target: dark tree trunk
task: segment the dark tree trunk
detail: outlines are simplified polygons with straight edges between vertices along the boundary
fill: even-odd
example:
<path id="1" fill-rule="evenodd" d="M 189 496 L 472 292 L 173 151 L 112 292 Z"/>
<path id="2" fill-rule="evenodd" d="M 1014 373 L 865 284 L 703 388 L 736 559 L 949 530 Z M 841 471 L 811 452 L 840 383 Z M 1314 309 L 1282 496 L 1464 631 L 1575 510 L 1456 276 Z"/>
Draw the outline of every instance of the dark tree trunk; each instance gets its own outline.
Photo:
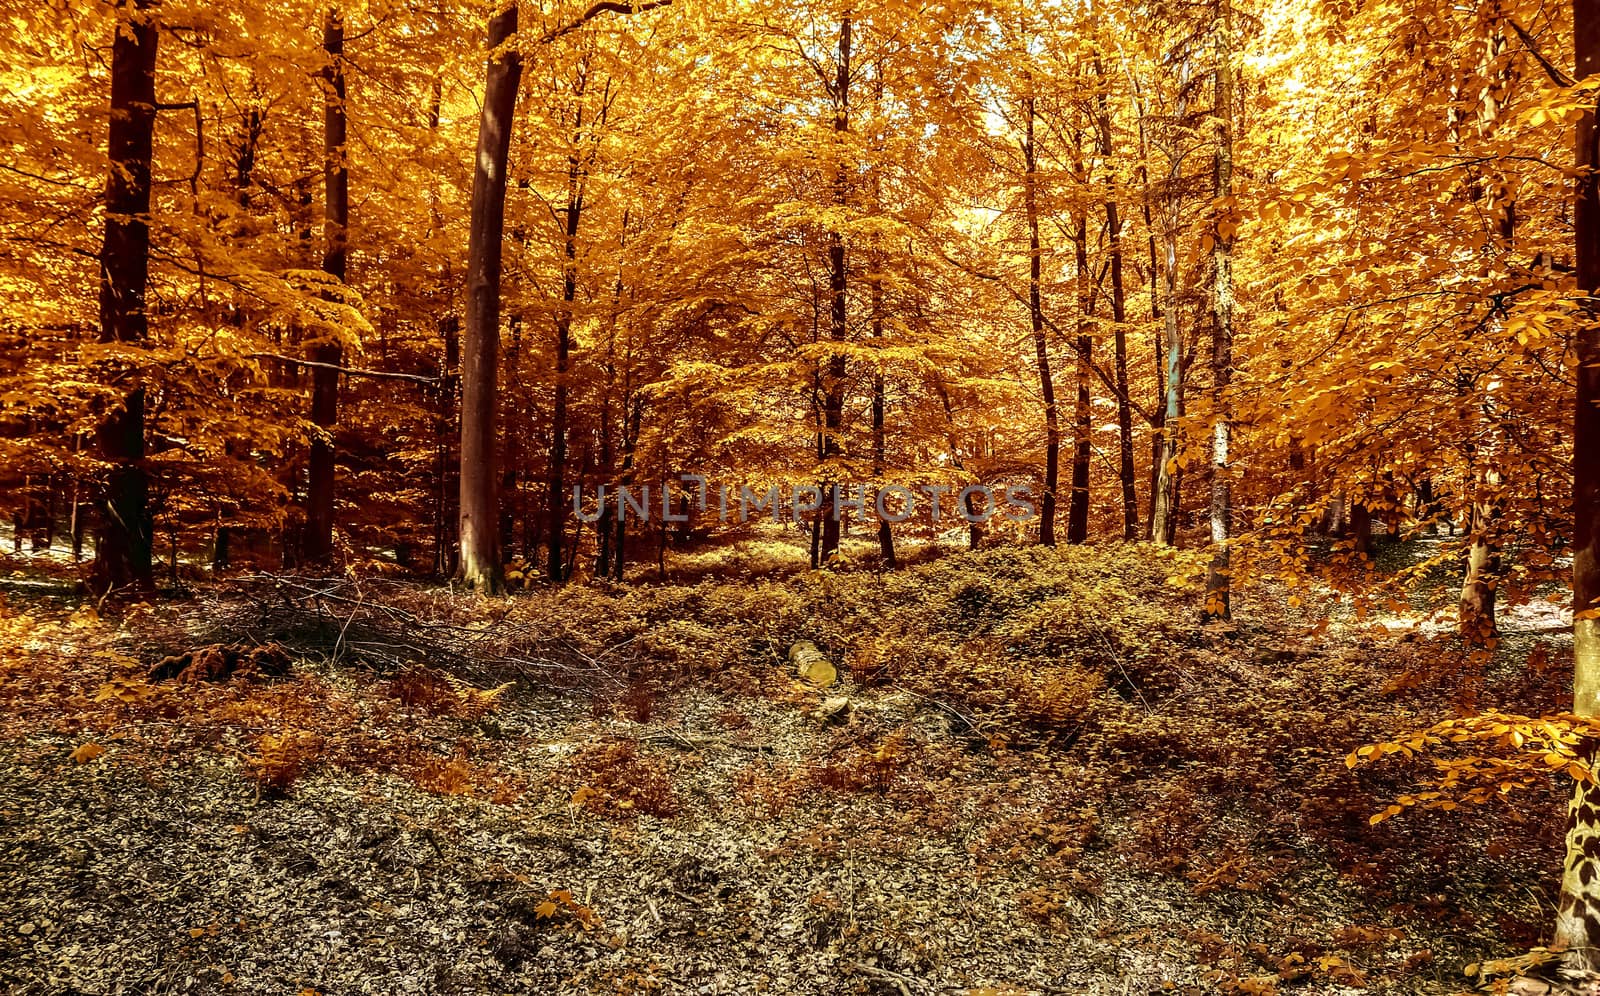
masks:
<path id="1" fill-rule="evenodd" d="M 880 369 L 874 372 L 872 391 L 872 415 L 874 482 L 877 489 L 882 487 L 886 461 L 885 398 L 885 377 Z M 889 521 L 880 518 L 877 529 L 881 561 L 884 567 L 893 568 L 897 566 L 892 527 Z M 873 336 L 875 341 L 881 341 L 883 334 L 883 295 L 881 279 L 875 276 L 871 282 Z M 874 260 L 874 266 L 880 266 L 882 261 Z"/>
<path id="2" fill-rule="evenodd" d="M 149 222 L 154 123 L 157 111 L 154 84 L 159 33 L 148 0 L 137 0 L 120 8 L 111 59 L 111 110 L 108 140 L 109 170 L 105 193 L 106 219 L 100 255 L 99 317 L 101 342 L 142 342 L 147 336 L 146 290 L 149 260 Z M 153 586 L 153 526 L 148 503 L 148 478 L 143 464 L 145 388 L 135 385 L 99 426 L 96 437 L 101 457 L 109 466 L 93 571 L 94 588 L 101 591 L 123 588 L 148 589 Z"/>
<path id="3" fill-rule="evenodd" d="M 1109 195 L 1104 204 L 1107 227 L 1113 333 L 1115 389 L 1117 393 L 1119 437 L 1119 477 L 1124 515 L 1123 538 L 1130 541 L 1138 538 L 1140 530 L 1135 478 L 1134 446 L 1132 424 L 1132 410 L 1127 366 L 1126 311 L 1121 224 L 1116 200 Z M 1103 89 L 1097 97 L 1097 125 L 1100 153 L 1109 165 L 1113 157 L 1113 133 L 1108 99 Z M 1096 76 L 1104 81 L 1105 73 L 1097 53 L 1094 62 Z M 1108 189 L 1114 189 L 1115 174 L 1109 178 Z"/>
<path id="4" fill-rule="evenodd" d="M 1025 125 L 1023 148 L 1025 169 L 1024 182 L 1024 206 L 1029 236 L 1030 261 L 1029 282 L 1029 314 L 1045 416 L 1045 472 L 1039 512 L 1039 542 L 1047 547 L 1055 544 L 1054 521 L 1059 475 L 1060 428 L 1054 388 L 1050 367 L 1042 304 L 1041 273 L 1042 266 L 1037 197 L 1037 162 L 1034 132 L 1035 100 L 1031 94 L 1022 100 Z"/>
<path id="5" fill-rule="evenodd" d="M 453 314 L 440 319 L 436 325 L 443 345 L 443 354 L 440 361 L 435 416 L 437 493 L 434 532 L 434 573 L 442 577 L 452 573 L 450 525 L 451 519 L 450 497 L 453 492 L 451 470 L 452 435 L 456 425 L 456 407 L 459 384 L 460 319 Z"/>
<path id="6" fill-rule="evenodd" d="M 1114 324 L 1114 374 L 1117 393 L 1119 437 L 1119 470 L 1124 514 L 1123 539 L 1136 540 L 1140 534 L 1135 465 L 1131 399 L 1128 378 L 1125 293 L 1122 263 L 1120 222 L 1116 203 L 1107 200 L 1105 206 L 1109 235 L 1112 316 Z"/>
<path id="7" fill-rule="evenodd" d="M 820 542 L 819 564 L 826 565 L 838 550 L 841 536 L 838 493 L 837 462 L 843 451 L 841 439 L 847 369 L 845 355 L 836 352 L 828 360 L 824 399 L 825 513 Z M 848 338 L 846 250 L 843 234 L 836 230 L 829 233 L 830 336 L 833 342 L 844 342 Z M 845 16 L 840 25 L 837 74 L 833 89 L 835 109 L 834 131 L 841 133 L 849 131 L 849 84 L 852 20 Z M 846 202 L 849 182 L 842 164 L 835 179 L 834 204 L 841 206 Z"/>
<path id="8" fill-rule="evenodd" d="M 642 421 L 643 401 L 637 398 L 632 399 L 632 409 L 629 415 L 629 399 L 625 396 L 623 402 L 623 454 L 620 483 L 624 486 L 631 485 L 635 478 L 635 454 Z M 620 491 L 613 499 L 613 507 L 616 511 L 611 566 L 613 579 L 619 581 L 625 580 L 626 516 L 621 509 Z"/>
<path id="9" fill-rule="evenodd" d="M 343 285 L 347 277 L 347 242 L 349 198 L 346 152 L 346 91 L 343 70 L 344 30 L 341 12 L 329 7 L 324 28 L 324 178 L 325 182 L 323 271 Z M 314 368 L 311 419 L 316 429 L 310 450 L 305 533 L 301 552 L 305 563 L 323 565 L 332 558 L 335 505 L 335 451 L 333 437 L 338 415 L 339 375 L 337 369 L 321 366 Z M 312 360 L 336 368 L 342 364 L 342 349 L 336 340 L 314 346 Z"/>
<path id="10" fill-rule="evenodd" d="M 1075 263 L 1077 270 L 1077 293 L 1079 313 L 1079 331 L 1076 341 L 1076 398 L 1074 424 L 1074 446 L 1067 540 L 1070 545 L 1086 543 L 1088 530 L 1090 461 L 1092 452 L 1091 389 L 1093 339 L 1091 334 L 1093 314 L 1093 298 L 1087 250 L 1088 227 L 1086 212 L 1078 217 L 1075 240 Z"/>
<path id="11" fill-rule="evenodd" d="M 565 573 L 562 551 L 565 505 L 563 495 L 567 445 L 568 370 L 571 345 L 572 305 L 575 299 L 577 283 L 576 248 L 584 201 L 583 170 L 575 152 L 568 160 L 568 195 L 565 215 L 562 308 L 556 319 L 556 359 L 551 450 L 549 466 L 548 523 L 549 558 L 547 568 L 548 579 L 554 583 L 564 580 Z"/>
<path id="12" fill-rule="evenodd" d="M 459 577 L 468 588 L 491 594 L 503 589 L 497 521 L 496 424 L 500 291 L 507 166 L 512 125 L 521 72 L 521 59 L 515 47 L 517 8 L 515 2 L 490 18 L 485 96 L 481 111 L 475 161 L 469 237 L 468 299 L 463 353 L 459 530 L 461 550 Z"/>

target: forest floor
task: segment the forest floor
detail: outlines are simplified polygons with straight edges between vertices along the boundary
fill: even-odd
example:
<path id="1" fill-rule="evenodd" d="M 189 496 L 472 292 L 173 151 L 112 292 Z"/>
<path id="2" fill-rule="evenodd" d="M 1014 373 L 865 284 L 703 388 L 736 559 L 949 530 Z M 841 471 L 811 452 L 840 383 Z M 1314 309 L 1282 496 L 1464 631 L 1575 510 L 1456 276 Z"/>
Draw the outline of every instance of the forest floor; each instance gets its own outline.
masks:
<path id="1" fill-rule="evenodd" d="M 623 588 L 596 584 L 484 603 L 440 590 L 389 583 L 259 580 L 111 613 L 15 590 L 0 617 L 0 989 L 20 996 L 127 993 L 396 994 L 600 993 L 1021 994 L 1460 992 L 1478 983 L 1463 970 L 1535 945 L 1549 922 L 1560 853 L 1559 790 L 1539 791 L 1548 820 L 1518 821 L 1508 807 L 1416 812 L 1372 826 L 1368 818 L 1415 783 L 1426 762 L 1345 768 L 1351 749 L 1487 705 L 1532 714 L 1560 711 L 1571 650 L 1546 634 L 1509 637 L 1492 657 L 1463 655 L 1448 637 L 1319 618 L 1329 605 L 1287 610 L 1278 591 L 1241 597 L 1236 628 L 1196 627 L 1180 556 L 1115 546 L 1057 551 L 1007 549 L 952 556 L 890 574 L 748 577 Z M 839 670 L 827 688 L 796 679 L 785 653 L 795 639 L 815 640 Z"/>

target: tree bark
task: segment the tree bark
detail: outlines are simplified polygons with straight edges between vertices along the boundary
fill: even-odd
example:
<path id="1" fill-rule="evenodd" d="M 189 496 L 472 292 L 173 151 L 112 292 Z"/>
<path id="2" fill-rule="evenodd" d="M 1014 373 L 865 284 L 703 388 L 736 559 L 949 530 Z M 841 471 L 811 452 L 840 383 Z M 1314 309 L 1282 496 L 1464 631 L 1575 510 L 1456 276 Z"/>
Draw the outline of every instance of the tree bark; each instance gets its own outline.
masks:
<path id="1" fill-rule="evenodd" d="M 1484 646 L 1497 636 L 1496 593 L 1503 566 L 1501 545 L 1494 534 L 1499 511 L 1496 495 L 1501 483 L 1501 474 L 1490 465 L 1480 475 L 1471 508 L 1466 566 L 1458 606 L 1458 634 L 1471 645 Z"/>
<path id="2" fill-rule="evenodd" d="M 1574 216 L 1577 284 L 1586 301 L 1578 316 L 1582 324 L 1576 337 L 1578 366 L 1574 421 L 1573 592 L 1575 665 L 1573 711 L 1586 718 L 1600 715 L 1600 526 L 1600 310 L 1594 297 L 1600 289 L 1600 188 L 1595 171 L 1600 162 L 1595 114 L 1591 109 L 1584 114 L 1576 129 L 1577 180 Z M 1600 785 L 1577 781 L 1569 810 L 1566 855 L 1554 940 L 1576 967 L 1593 970 L 1600 966 L 1600 812 Z M 1600 71 L 1600 5 L 1590 0 L 1574 0 L 1575 76 L 1581 81 Z M 1596 741 L 1586 739 L 1580 750 L 1592 764 L 1596 753 Z"/>
<path id="3" fill-rule="evenodd" d="M 1120 216 L 1115 194 L 1116 177 L 1111 165 L 1113 158 L 1113 137 L 1108 96 L 1103 88 L 1097 96 L 1096 122 L 1099 139 L 1099 151 L 1106 165 L 1107 198 L 1104 203 L 1107 231 L 1113 328 L 1114 380 L 1118 406 L 1119 448 L 1119 472 L 1123 509 L 1123 539 L 1134 541 L 1139 534 L 1139 513 L 1136 493 L 1132 410 L 1127 367 L 1126 308 Z M 1096 76 L 1104 85 L 1106 78 L 1098 52 L 1093 60 Z"/>
<path id="4" fill-rule="evenodd" d="M 824 391 L 824 414 L 825 514 L 820 538 L 819 563 L 826 566 L 838 551 L 841 531 L 836 460 L 843 452 L 841 437 L 847 369 L 845 356 L 840 352 L 829 357 Z M 842 232 L 834 229 L 829 235 L 830 338 L 835 342 L 844 342 L 848 339 L 846 249 Z M 841 134 L 849 132 L 849 95 L 852 19 L 847 16 L 840 21 L 837 74 L 834 86 L 835 117 L 834 130 Z M 834 203 L 839 206 L 845 205 L 848 192 L 847 171 L 840 163 L 835 181 Z"/>
<path id="5" fill-rule="evenodd" d="M 461 548 L 460 579 L 469 589 L 498 594 L 503 588 L 497 520 L 496 418 L 502 245 L 509 145 L 522 64 L 515 46 L 518 16 L 515 0 L 493 16 L 489 22 L 485 96 L 481 111 L 476 152 L 469 236 L 468 293 L 463 351 L 459 532 Z"/>
<path id="6" fill-rule="evenodd" d="M 1093 314 L 1093 297 L 1087 249 L 1088 231 L 1088 218 L 1086 209 L 1077 219 L 1075 242 L 1075 256 L 1079 325 L 1076 341 L 1076 397 L 1074 425 L 1074 446 L 1067 537 L 1068 544 L 1081 544 L 1086 541 L 1088 524 L 1090 460 L 1092 452 L 1091 388 L 1093 339 L 1091 334 Z"/>
<path id="7" fill-rule="evenodd" d="M 147 336 L 146 290 L 149 262 L 149 222 L 154 125 L 157 110 L 154 85 L 159 35 L 147 0 L 135 0 L 118 9 L 118 22 L 112 48 L 110 119 L 108 138 L 109 169 L 105 193 L 106 219 L 100 255 L 99 317 L 101 342 L 142 342 Z M 126 393 L 122 405 L 108 415 L 96 431 L 101 458 L 110 465 L 91 581 L 98 592 L 126 588 L 144 590 L 153 587 L 153 525 L 148 503 L 148 479 L 144 463 L 145 388 L 139 384 Z"/>
<path id="8" fill-rule="evenodd" d="M 1125 291 L 1122 264 L 1120 221 L 1117 204 L 1109 199 L 1105 204 L 1109 238 L 1111 289 L 1111 303 L 1113 322 L 1114 374 L 1117 393 L 1119 438 L 1119 475 L 1124 513 L 1123 538 L 1130 541 L 1139 538 L 1139 521 L 1131 401 L 1128 374 Z"/>
<path id="9" fill-rule="evenodd" d="M 1230 554 L 1228 546 L 1232 526 L 1231 455 L 1231 398 L 1234 292 L 1232 281 L 1233 210 L 1231 205 L 1233 161 L 1233 86 L 1230 0 L 1217 0 L 1214 14 L 1217 56 L 1215 83 L 1215 111 L 1218 131 L 1214 164 L 1214 196 L 1217 207 L 1214 227 L 1213 340 L 1212 368 L 1213 412 L 1210 513 L 1213 554 L 1209 568 L 1204 618 L 1228 620 L 1231 616 Z"/>
<path id="10" fill-rule="evenodd" d="M 1041 282 L 1042 266 L 1037 197 L 1037 158 L 1034 129 L 1035 117 L 1035 98 L 1030 94 L 1022 99 L 1024 123 L 1024 207 L 1029 236 L 1030 263 L 1029 278 L 1029 315 L 1045 415 L 1045 474 L 1039 512 L 1039 544 L 1049 546 L 1055 545 L 1054 521 L 1059 475 L 1060 428 L 1043 315 Z"/>
<path id="11" fill-rule="evenodd" d="M 567 453 L 568 370 L 571 345 L 572 306 L 576 296 L 577 278 L 576 245 L 584 203 L 584 185 L 583 170 L 576 150 L 569 156 L 567 204 L 565 214 L 562 307 L 556 318 L 556 359 L 548 497 L 549 560 L 547 566 L 547 578 L 554 583 L 564 580 L 566 574 L 562 549 L 566 503 L 563 499 L 564 478 Z"/>
<path id="12" fill-rule="evenodd" d="M 343 284 L 347 277 L 347 243 L 349 196 L 346 151 L 346 89 L 343 71 L 344 28 L 341 14 L 337 7 L 328 8 L 324 28 L 324 179 L 325 183 L 323 271 Z M 311 359 L 322 366 L 313 367 L 311 421 L 316 428 L 310 449 L 305 533 L 302 545 L 302 557 L 307 564 L 324 565 L 332 559 L 336 480 L 333 434 L 338 414 L 339 368 L 342 364 L 342 349 L 337 339 L 314 346 Z"/>
<path id="13" fill-rule="evenodd" d="M 885 378 L 880 368 L 874 371 L 872 390 L 873 472 L 875 488 L 882 488 L 886 459 L 885 400 Z M 880 518 L 877 529 L 882 566 L 893 569 L 897 566 L 892 527 L 889 521 Z M 875 274 L 871 281 L 872 329 L 874 340 L 881 342 L 883 335 L 883 295 L 881 279 Z M 881 267 L 881 259 L 874 257 L 874 269 Z"/>
<path id="14" fill-rule="evenodd" d="M 1156 470 L 1156 481 L 1152 515 L 1152 541 L 1170 546 L 1176 539 L 1178 420 L 1182 414 L 1183 373 L 1181 332 L 1176 302 L 1177 264 L 1177 227 L 1170 227 L 1165 236 L 1164 297 L 1165 392 L 1162 410 L 1162 432 Z"/>

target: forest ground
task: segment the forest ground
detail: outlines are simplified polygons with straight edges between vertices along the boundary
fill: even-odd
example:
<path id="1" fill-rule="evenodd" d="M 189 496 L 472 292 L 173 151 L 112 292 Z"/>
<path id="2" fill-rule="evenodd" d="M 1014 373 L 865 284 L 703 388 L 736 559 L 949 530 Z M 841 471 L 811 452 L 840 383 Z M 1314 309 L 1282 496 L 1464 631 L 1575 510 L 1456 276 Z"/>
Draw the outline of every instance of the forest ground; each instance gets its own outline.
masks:
<path id="1" fill-rule="evenodd" d="M 789 573 L 724 550 L 705 580 L 631 586 L 583 585 L 488 603 L 417 584 L 256 576 L 195 589 L 184 598 L 104 612 L 17 577 L 0 624 L 0 985 L 15 994 L 306 993 L 1223 993 L 1458 992 L 1474 986 L 1463 970 L 1536 945 L 1549 924 L 1560 853 L 1559 790 L 1522 809 L 1548 818 L 1519 821 L 1509 807 L 1416 812 L 1372 826 L 1368 817 L 1414 785 L 1423 762 L 1346 769 L 1350 750 L 1479 707 L 1538 714 L 1562 709 L 1571 650 L 1534 615 L 1510 616 L 1507 638 L 1492 657 L 1471 657 L 1409 613 L 1358 622 L 1327 599 L 1293 611 L 1268 587 L 1240 593 L 1235 627 L 1197 627 L 1180 554 L 1116 546 L 955 554 L 890 572 Z M 838 682 L 822 689 L 797 679 L 785 653 L 796 639 L 813 639 L 839 668 Z"/>

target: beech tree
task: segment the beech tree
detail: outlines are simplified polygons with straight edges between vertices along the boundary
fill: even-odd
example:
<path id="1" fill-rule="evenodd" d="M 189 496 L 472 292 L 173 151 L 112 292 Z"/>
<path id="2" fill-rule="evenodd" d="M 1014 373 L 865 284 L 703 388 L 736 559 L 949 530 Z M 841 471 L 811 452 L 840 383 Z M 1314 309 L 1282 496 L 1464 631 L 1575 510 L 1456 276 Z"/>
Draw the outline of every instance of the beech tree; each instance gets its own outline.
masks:
<path id="1" fill-rule="evenodd" d="M 150 245 L 149 222 L 154 133 L 157 111 L 155 84 L 159 28 L 149 0 L 134 0 L 118 8 L 111 53 L 111 110 L 107 152 L 110 163 L 105 190 L 105 228 L 99 256 L 100 277 L 99 308 L 101 342 L 137 346 L 148 337 L 147 290 Z M 152 583 L 153 526 L 148 501 L 148 476 L 144 465 L 146 392 L 134 353 L 134 386 L 123 395 L 120 405 L 106 415 L 98 430 L 99 453 L 109 466 L 101 521 L 98 529 L 94 576 L 99 589 L 148 588 Z"/>
<path id="2" fill-rule="evenodd" d="M 1574 318 L 1580 323 L 1576 336 L 1576 387 L 1573 429 L 1573 598 L 1574 654 L 1573 713 L 1585 717 L 1600 716 L 1600 315 L 1595 295 L 1600 292 L 1600 157 L 1596 148 L 1597 124 L 1593 107 L 1585 106 L 1576 126 L 1575 146 L 1576 184 L 1573 216 L 1577 288 L 1581 298 Z M 1600 790 L 1592 780 L 1578 780 L 1569 806 L 1565 864 L 1556 922 L 1556 941 L 1576 967 L 1589 970 L 1600 968 L 1600 872 L 1595 849 L 1600 839 Z M 1580 82 L 1600 74 L 1600 8 L 1587 0 L 1573 0 L 1575 79 Z M 1583 757 L 1594 760 L 1596 741 L 1584 742 Z"/>

